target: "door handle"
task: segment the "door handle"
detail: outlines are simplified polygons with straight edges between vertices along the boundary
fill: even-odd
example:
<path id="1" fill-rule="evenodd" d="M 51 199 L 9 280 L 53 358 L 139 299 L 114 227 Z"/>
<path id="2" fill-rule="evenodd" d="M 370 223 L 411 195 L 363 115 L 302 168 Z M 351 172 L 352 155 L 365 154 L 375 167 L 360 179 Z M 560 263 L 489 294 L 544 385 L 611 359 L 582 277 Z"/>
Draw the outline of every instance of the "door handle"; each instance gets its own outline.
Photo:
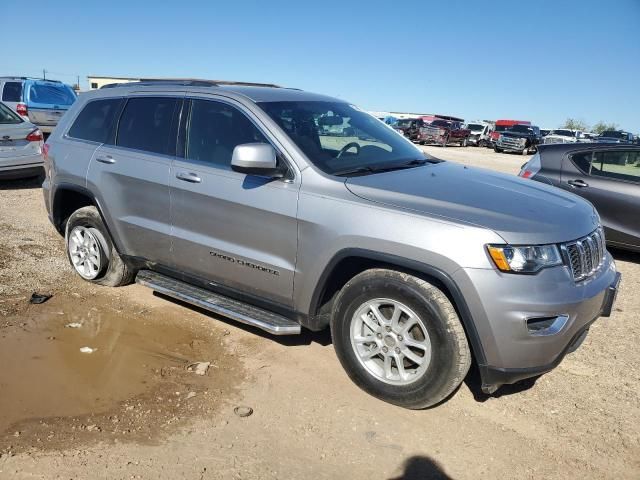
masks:
<path id="1" fill-rule="evenodd" d="M 197 174 L 193 173 L 182 172 L 178 172 L 175 177 L 181 180 L 192 183 L 201 183 L 201 179 Z"/>
<path id="2" fill-rule="evenodd" d="M 109 155 L 107 155 L 103 157 L 96 157 L 96 161 L 106 164 L 113 164 L 117 161 L 114 158 Z"/>
<path id="3" fill-rule="evenodd" d="M 575 187 L 582 188 L 590 186 L 588 184 L 582 180 L 576 179 L 578 180 L 569 180 L 568 183 L 570 185 L 573 187 Z"/>

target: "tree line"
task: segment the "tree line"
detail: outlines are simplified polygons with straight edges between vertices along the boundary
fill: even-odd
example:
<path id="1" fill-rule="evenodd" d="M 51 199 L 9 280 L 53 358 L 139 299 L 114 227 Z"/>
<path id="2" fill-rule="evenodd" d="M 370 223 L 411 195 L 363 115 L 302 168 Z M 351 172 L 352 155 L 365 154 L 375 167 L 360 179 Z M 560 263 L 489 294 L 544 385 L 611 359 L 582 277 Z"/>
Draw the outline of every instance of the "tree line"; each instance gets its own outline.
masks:
<path id="1" fill-rule="evenodd" d="M 603 121 L 599 121 L 591 127 L 584 121 L 582 120 L 571 118 L 567 118 L 563 125 L 559 128 L 589 132 L 592 132 L 597 134 L 601 134 L 605 131 L 617 130 L 620 126 L 618 124 L 613 122 L 609 123 Z"/>

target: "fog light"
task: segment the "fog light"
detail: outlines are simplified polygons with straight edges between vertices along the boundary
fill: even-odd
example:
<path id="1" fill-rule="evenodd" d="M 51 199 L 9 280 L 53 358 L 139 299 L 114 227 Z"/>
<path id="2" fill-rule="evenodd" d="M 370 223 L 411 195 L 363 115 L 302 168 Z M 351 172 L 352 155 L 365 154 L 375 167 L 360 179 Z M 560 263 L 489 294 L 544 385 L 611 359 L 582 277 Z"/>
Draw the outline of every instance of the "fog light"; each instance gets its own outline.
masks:
<path id="1" fill-rule="evenodd" d="M 539 317 L 527 318 L 526 323 L 527 329 L 530 335 L 537 336 L 545 336 L 554 335 L 561 331 L 567 323 L 569 316 L 564 314 L 559 316 L 547 317 Z"/>

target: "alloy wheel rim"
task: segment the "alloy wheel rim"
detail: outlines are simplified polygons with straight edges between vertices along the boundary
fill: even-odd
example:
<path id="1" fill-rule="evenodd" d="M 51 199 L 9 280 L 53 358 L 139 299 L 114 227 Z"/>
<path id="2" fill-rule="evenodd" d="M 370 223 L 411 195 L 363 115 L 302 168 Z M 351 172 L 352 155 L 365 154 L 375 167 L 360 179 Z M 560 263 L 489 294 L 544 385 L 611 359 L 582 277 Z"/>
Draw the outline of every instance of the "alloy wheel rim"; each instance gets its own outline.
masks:
<path id="1" fill-rule="evenodd" d="M 100 247 L 99 241 L 92 229 L 81 226 L 73 227 L 69 237 L 68 248 L 71 261 L 77 273 L 84 278 L 91 280 L 97 277 L 101 269 L 102 253 Z"/>
<path id="2" fill-rule="evenodd" d="M 377 379 L 383 382 L 396 385 L 407 385 L 415 382 L 423 377 L 431 361 L 431 341 L 427 330 L 421 318 L 407 306 L 395 300 L 379 298 L 367 301 L 357 309 L 351 320 L 350 337 L 352 347 L 360 364 Z"/>

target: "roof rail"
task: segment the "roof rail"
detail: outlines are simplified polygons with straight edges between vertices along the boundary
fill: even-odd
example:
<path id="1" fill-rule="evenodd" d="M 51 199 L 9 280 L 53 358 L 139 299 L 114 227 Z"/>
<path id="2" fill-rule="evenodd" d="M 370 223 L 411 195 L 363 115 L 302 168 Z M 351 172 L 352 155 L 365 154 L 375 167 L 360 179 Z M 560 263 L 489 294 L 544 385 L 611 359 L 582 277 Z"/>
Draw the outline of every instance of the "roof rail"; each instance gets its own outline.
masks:
<path id="1" fill-rule="evenodd" d="M 39 80 L 51 82 L 62 83 L 60 80 L 48 79 L 40 77 L 28 77 L 24 76 L 4 75 L 0 75 L 0 78 L 18 80 Z"/>
<path id="2" fill-rule="evenodd" d="M 224 85 L 247 86 L 255 86 L 277 88 L 281 88 L 279 85 L 272 84 L 236 81 L 213 80 L 191 79 L 140 79 L 139 81 L 119 83 L 112 83 L 104 85 L 100 88 L 114 88 L 130 86 L 160 86 L 164 85 L 175 86 L 212 87 Z"/>

